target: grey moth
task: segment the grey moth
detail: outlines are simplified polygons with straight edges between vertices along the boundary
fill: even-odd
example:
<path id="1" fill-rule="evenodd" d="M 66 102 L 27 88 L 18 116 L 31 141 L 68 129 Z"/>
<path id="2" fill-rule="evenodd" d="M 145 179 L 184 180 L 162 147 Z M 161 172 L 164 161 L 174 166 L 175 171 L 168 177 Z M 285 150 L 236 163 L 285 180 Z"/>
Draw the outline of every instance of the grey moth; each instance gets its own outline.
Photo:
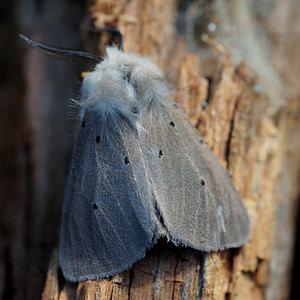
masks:
<path id="1" fill-rule="evenodd" d="M 180 108 L 172 99 L 172 92 L 159 68 L 147 58 L 132 54 L 126 54 L 114 47 L 107 47 L 107 55 L 105 59 L 79 51 L 64 50 L 39 44 L 23 37 L 28 43 L 47 54 L 66 57 L 71 60 L 75 55 L 97 62 L 95 69 L 83 79 L 79 104 L 81 122 L 71 164 L 63 206 L 59 250 L 59 263 L 66 279 L 76 282 L 91 279 L 96 279 L 112 275 L 127 269 L 145 256 L 146 250 L 151 248 L 161 236 L 177 245 L 181 245 L 208 252 L 242 246 L 249 241 L 250 233 L 249 217 L 240 197 L 227 173 Z"/>

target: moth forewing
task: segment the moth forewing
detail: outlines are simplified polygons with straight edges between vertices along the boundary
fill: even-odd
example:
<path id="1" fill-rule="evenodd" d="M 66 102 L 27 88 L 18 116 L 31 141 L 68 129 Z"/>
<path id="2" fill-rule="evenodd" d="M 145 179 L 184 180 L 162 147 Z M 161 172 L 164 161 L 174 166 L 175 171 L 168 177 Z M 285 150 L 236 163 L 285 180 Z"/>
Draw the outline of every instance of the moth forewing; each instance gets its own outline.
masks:
<path id="1" fill-rule="evenodd" d="M 209 252 L 244 245 L 250 238 L 250 223 L 245 207 L 228 174 L 191 124 L 183 112 L 172 100 L 172 94 L 159 69 L 148 60 L 136 55 L 127 55 L 114 48 L 108 48 L 108 57 L 100 64 L 83 80 L 81 104 L 84 125 L 80 130 L 73 157 L 63 208 L 59 261 L 66 278 L 72 281 L 99 278 L 115 274 L 128 268 L 136 261 L 144 257 L 146 252 L 162 235 L 177 245 L 182 245 Z"/>

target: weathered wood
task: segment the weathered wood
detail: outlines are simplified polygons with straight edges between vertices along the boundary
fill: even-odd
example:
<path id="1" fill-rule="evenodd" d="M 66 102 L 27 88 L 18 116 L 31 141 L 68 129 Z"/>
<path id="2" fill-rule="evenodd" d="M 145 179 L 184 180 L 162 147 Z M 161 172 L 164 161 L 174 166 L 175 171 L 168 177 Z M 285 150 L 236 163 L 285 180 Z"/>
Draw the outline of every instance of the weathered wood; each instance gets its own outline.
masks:
<path id="1" fill-rule="evenodd" d="M 93 2 L 90 10 L 95 26 L 102 27 L 111 26 L 119 28 L 124 35 L 126 52 L 134 52 L 149 56 L 162 68 L 176 87 L 175 99 L 181 106 L 222 163 L 227 168 L 249 211 L 253 230 L 251 243 L 240 249 L 211 253 L 208 257 L 202 269 L 200 252 L 187 248 L 178 248 L 166 243 L 159 244 L 129 270 L 107 279 L 83 282 L 70 288 L 69 283 L 59 295 L 77 292 L 77 299 L 199 299 L 201 293 L 203 299 L 286 299 L 288 292 L 287 281 L 290 277 L 290 268 L 293 243 L 296 197 L 299 190 L 296 186 L 296 175 L 299 170 L 300 127 L 296 120 L 300 112 L 299 93 L 293 82 L 286 83 L 279 76 L 271 58 L 263 62 L 258 76 L 253 74 L 257 66 L 251 56 L 232 45 L 226 46 L 241 34 L 218 37 L 218 32 L 209 32 L 207 26 L 211 22 L 222 28 L 218 31 L 224 34 L 224 27 L 228 21 L 220 6 L 203 3 L 186 5 L 182 2 L 168 1 L 106 1 L 98 0 Z M 272 84 L 288 85 L 295 88 L 293 98 L 285 98 L 276 86 L 271 93 L 272 83 L 268 81 L 266 74 L 270 74 L 278 80 Z M 53 276 L 50 266 L 43 299 L 48 299 L 49 287 L 53 289 L 53 295 L 57 293 L 57 276 Z M 250 25 L 244 20 L 239 20 L 239 14 L 246 13 L 247 17 L 251 18 L 252 11 L 237 3 L 237 12 L 232 14 L 240 25 Z M 180 13 L 180 21 L 185 18 L 188 25 L 184 26 L 177 21 L 177 29 L 183 26 L 185 30 L 180 32 L 176 31 L 176 12 Z M 187 28 L 197 29 L 199 35 L 191 36 Z M 239 54 L 250 62 L 236 63 Z M 265 54 L 265 50 L 256 45 L 255 52 Z M 201 21 L 201 7 L 206 13 L 206 17 Z M 280 50 L 273 53 L 276 61 L 280 56 Z M 264 25 L 267 32 L 270 28 L 267 18 Z M 285 259 L 277 265 L 273 263 L 283 257 Z M 247 28 L 247 33 L 251 34 L 251 28 Z M 266 86 L 266 90 L 262 90 L 262 83 Z M 281 65 L 281 71 L 287 70 Z M 278 12 L 276 7 L 272 13 Z M 57 261 L 54 264 L 57 271 Z M 193 47 L 198 43 L 198 48 Z"/>
<path id="2" fill-rule="evenodd" d="M 253 234 L 250 244 L 240 249 L 213 253 L 204 261 L 201 252 L 175 246 L 162 241 L 147 253 L 146 257 L 134 265 L 132 269 L 107 279 L 76 284 L 65 281 L 58 267 L 56 249 L 52 255 L 43 292 L 42 299 L 198 299 L 202 293 L 202 299 L 287 299 L 289 293 L 296 213 L 298 207 L 300 159 L 300 88 L 299 81 L 300 25 L 300 7 L 297 1 L 262 0 L 254 4 L 250 1 L 186 1 L 92 0 L 89 9 L 89 16 L 97 27 L 116 27 L 124 34 L 124 51 L 139 53 L 152 58 L 162 69 L 174 87 L 176 99 L 230 174 L 248 209 L 251 218 Z M 1 6 L 7 17 L 4 23 L 15 22 L 6 33 L 4 42 L 17 52 L 12 57 L 8 46 L 1 50 L 5 79 L 0 84 L 1 148 L 0 264 L 0 298 L 11 299 L 39 299 L 47 262 L 58 235 L 60 210 L 66 178 L 68 161 L 71 153 L 72 135 L 66 121 L 67 100 L 75 95 L 75 67 L 50 60 L 31 51 L 19 53 L 16 40 L 11 45 L 11 36 L 31 31 L 31 38 L 61 46 L 78 48 L 78 42 L 73 32 L 71 20 L 78 25 L 81 21 L 78 7 L 74 7 L 74 1 L 48 1 L 37 8 L 38 13 L 30 10 L 26 1 L 20 1 L 18 8 Z M 14 14 L 18 16 L 18 26 L 13 18 Z"/>

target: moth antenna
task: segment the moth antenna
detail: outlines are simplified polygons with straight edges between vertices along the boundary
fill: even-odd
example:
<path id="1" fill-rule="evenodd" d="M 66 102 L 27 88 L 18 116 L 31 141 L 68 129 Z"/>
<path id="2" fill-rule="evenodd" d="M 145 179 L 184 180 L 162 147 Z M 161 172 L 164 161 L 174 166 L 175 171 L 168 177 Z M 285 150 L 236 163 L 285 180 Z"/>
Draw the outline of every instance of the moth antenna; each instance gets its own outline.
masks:
<path id="1" fill-rule="evenodd" d="M 32 40 L 21 34 L 19 34 L 20 38 L 21 38 L 27 42 L 30 46 L 36 49 L 43 54 L 54 57 L 63 59 L 66 61 L 71 62 L 75 62 L 82 61 L 86 63 L 90 63 L 97 64 L 103 61 L 103 58 L 93 54 L 83 51 L 62 48 L 50 46 L 36 42 Z"/>
<path id="2" fill-rule="evenodd" d="M 94 32 L 101 32 L 105 31 L 111 33 L 116 36 L 119 37 L 120 41 L 120 49 L 123 53 L 124 52 L 123 41 L 124 40 L 123 37 L 122 33 L 118 30 L 114 28 L 108 27 L 95 27 L 97 28 L 92 27 L 88 27 L 88 30 Z"/>

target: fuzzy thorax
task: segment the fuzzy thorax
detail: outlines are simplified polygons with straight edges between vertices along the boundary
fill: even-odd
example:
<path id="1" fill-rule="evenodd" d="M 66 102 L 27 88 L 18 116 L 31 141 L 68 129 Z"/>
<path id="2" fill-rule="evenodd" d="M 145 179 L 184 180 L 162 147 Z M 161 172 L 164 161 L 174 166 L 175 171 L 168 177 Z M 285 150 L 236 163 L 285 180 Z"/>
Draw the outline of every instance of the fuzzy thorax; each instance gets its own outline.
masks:
<path id="1" fill-rule="evenodd" d="M 97 64 L 94 71 L 90 73 L 84 78 L 81 90 L 81 98 L 80 105 L 82 108 L 82 116 L 86 110 L 96 111 L 103 122 L 104 130 L 114 129 L 120 129 L 126 124 L 138 130 L 139 126 L 139 120 L 146 114 L 160 113 L 163 108 L 167 105 L 172 94 L 166 81 L 162 73 L 158 67 L 148 59 L 134 54 L 125 54 L 115 47 L 106 47 L 107 56 L 102 63 Z M 104 136 L 109 137 L 110 132 L 103 132 Z"/>

